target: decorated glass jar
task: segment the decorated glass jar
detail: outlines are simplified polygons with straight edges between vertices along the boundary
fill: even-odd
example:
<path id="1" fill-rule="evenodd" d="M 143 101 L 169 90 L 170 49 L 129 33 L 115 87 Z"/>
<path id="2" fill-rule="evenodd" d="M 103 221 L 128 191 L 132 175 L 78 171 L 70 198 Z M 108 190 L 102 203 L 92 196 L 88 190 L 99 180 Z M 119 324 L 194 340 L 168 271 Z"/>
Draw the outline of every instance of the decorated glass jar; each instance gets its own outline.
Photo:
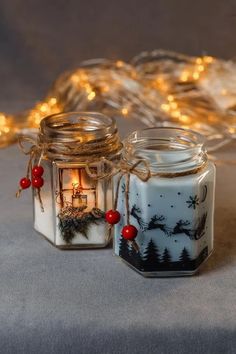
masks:
<path id="1" fill-rule="evenodd" d="M 121 145 L 116 125 L 113 119 L 98 113 L 81 113 L 74 112 L 51 115 L 41 121 L 39 134 L 37 140 L 31 148 L 32 162 L 32 174 L 31 179 L 33 190 L 34 228 L 56 246 L 60 248 L 79 248 L 104 247 L 109 243 L 111 230 L 105 220 L 105 211 L 112 207 L 112 177 L 112 167 L 120 158 Z"/>
<path id="2" fill-rule="evenodd" d="M 152 128 L 134 132 L 124 141 L 124 147 L 121 172 L 117 182 L 116 208 L 121 214 L 120 221 L 115 225 L 114 248 L 115 254 L 123 260 L 134 269 L 145 276 L 151 277 L 192 275 L 197 272 L 202 263 L 206 260 L 213 250 L 213 224 L 214 208 L 215 168 L 214 164 L 208 160 L 204 144 L 204 138 L 193 131 L 175 128 Z"/>

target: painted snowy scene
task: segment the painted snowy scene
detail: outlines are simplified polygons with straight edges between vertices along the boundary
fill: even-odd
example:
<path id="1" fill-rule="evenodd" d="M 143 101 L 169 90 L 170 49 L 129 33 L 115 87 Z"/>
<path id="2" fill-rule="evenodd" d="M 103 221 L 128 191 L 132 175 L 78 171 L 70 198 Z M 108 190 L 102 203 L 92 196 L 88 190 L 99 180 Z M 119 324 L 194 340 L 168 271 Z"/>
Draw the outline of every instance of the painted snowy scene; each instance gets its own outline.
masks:
<path id="1" fill-rule="evenodd" d="M 188 176 L 179 178 L 177 183 L 176 179 L 153 178 L 147 183 L 141 181 L 135 176 L 131 176 L 129 199 L 130 223 L 137 227 L 139 231 L 136 240 L 135 240 L 140 250 L 136 250 L 132 247 L 132 243 L 128 242 L 120 236 L 122 228 L 126 223 L 125 194 L 125 182 L 122 181 L 120 189 L 118 209 L 123 211 L 120 222 L 115 228 L 115 253 L 139 270 L 145 272 L 157 271 L 194 270 L 204 261 L 212 250 L 212 222 L 213 218 L 209 206 L 212 202 L 211 187 L 207 178 L 203 178 L 201 183 L 189 183 Z"/>

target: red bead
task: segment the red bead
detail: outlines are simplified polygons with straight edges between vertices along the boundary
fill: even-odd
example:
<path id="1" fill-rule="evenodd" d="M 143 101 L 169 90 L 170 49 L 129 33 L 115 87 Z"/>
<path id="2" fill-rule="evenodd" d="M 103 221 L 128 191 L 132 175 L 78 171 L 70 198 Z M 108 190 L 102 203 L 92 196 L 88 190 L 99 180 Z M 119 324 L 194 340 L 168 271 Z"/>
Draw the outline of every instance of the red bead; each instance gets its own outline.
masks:
<path id="1" fill-rule="evenodd" d="M 19 183 L 20 183 L 20 187 L 23 189 L 26 189 L 30 187 L 31 183 L 30 179 L 25 177 L 21 179 Z"/>
<path id="2" fill-rule="evenodd" d="M 44 182 L 43 178 L 41 177 L 34 177 L 32 180 L 32 186 L 36 188 L 41 188 L 43 186 Z"/>
<path id="3" fill-rule="evenodd" d="M 108 223 L 113 225 L 118 223 L 120 220 L 120 213 L 116 210 L 110 210 L 106 212 L 105 217 L 105 218 Z"/>
<path id="4" fill-rule="evenodd" d="M 127 225 L 123 227 L 122 232 L 122 236 L 127 240 L 134 240 L 136 238 L 138 231 L 136 227 L 132 225 Z"/>
<path id="5" fill-rule="evenodd" d="M 44 172 L 44 168 L 42 166 L 38 165 L 37 165 L 33 167 L 32 170 L 32 175 L 35 177 L 40 177 L 42 176 Z"/>

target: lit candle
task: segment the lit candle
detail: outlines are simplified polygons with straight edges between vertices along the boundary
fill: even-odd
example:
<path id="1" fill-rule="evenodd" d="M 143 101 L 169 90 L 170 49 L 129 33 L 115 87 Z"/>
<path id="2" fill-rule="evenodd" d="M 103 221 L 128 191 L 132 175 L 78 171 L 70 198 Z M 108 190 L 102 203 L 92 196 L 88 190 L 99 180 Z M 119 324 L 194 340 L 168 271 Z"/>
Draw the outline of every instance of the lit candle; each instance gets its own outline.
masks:
<path id="1" fill-rule="evenodd" d="M 80 161 L 77 147 L 78 141 L 91 141 L 88 149 L 92 149 L 92 159 L 97 163 L 91 169 L 95 169 L 95 174 L 102 170 L 103 167 L 101 158 L 96 156 L 97 152 L 97 139 L 104 140 L 104 146 L 100 145 L 104 150 L 104 157 L 106 157 L 106 150 L 110 152 L 110 148 L 103 134 L 107 134 L 107 128 L 101 129 L 109 123 L 109 129 L 116 134 L 116 128 L 113 122 L 110 118 L 95 114 L 90 118 L 90 114 L 81 114 L 69 113 L 45 118 L 41 123 L 41 130 L 48 140 L 48 133 L 51 139 L 51 129 L 55 127 L 53 137 L 58 135 L 53 153 L 48 156 L 46 151 L 40 162 L 44 169 L 44 184 L 40 191 L 42 201 L 44 208 L 43 212 L 40 207 L 40 201 L 36 192 L 34 195 L 34 221 L 35 229 L 41 233 L 54 244 L 58 247 L 63 248 L 78 248 L 105 247 L 109 241 L 110 232 L 108 224 L 105 221 L 105 211 L 112 208 L 112 184 L 110 180 L 100 179 L 93 179 L 88 173 L 86 169 L 88 162 L 84 160 L 83 153 Z M 69 149 L 70 156 L 66 147 L 66 160 L 63 154 L 65 151 L 64 141 L 68 138 L 68 131 L 70 135 L 69 143 L 75 148 L 76 154 L 73 154 L 73 149 Z M 60 149 L 62 143 L 62 149 L 60 153 L 55 150 Z M 112 134 L 109 132 L 109 145 Z M 93 150 L 93 144 L 96 146 Z M 80 138 L 77 137 L 79 132 Z"/>

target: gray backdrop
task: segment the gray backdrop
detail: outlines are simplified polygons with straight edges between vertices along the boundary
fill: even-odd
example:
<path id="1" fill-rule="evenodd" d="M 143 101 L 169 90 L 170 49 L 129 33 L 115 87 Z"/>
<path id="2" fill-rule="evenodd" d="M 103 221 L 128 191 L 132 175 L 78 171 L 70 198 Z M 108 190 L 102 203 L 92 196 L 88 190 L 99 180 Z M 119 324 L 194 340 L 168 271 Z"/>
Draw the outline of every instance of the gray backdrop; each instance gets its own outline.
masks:
<path id="1" fill-rule="evenodd" d="M 10 102 L 20 101 L 20 106 L 27 106 L 29 102 L 43 96 L 51 82 L 65 69 L 77 66 L 81 60 L 96 57 L 123 58 L 127 60 L 141 51 L 159 48 L 169 49 L 191 54 L 199 54 L 206 52 L 212 55 L 228 58 L 235 56 L 236 50 L 236 0 L 230 0 L 145 0 L 86 0 L 0 0 L 0 100 L 2 104 L 1 109 L 12 109 Z"/>

